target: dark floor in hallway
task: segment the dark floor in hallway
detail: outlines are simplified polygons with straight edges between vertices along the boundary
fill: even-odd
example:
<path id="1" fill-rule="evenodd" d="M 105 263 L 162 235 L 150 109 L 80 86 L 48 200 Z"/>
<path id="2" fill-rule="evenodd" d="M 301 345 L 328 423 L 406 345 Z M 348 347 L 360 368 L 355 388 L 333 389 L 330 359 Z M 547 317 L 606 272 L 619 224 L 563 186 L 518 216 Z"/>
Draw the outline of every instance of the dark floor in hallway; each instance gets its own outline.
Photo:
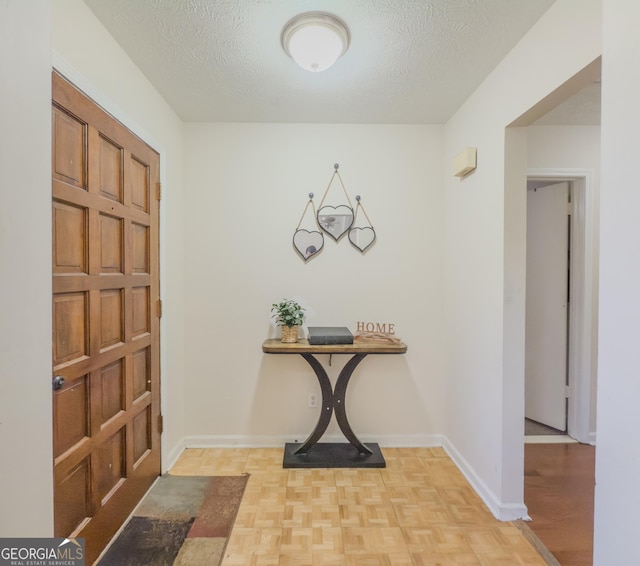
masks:
<path id="1" fill-rule="evenodd" d="M 526 523 L 562 566 L 592 566 L 594 494 L 595 478 L 595 447 L 589 445 L 575 444 L 525 444 L 525 465 L 524 498 L 532 522 Z"/>

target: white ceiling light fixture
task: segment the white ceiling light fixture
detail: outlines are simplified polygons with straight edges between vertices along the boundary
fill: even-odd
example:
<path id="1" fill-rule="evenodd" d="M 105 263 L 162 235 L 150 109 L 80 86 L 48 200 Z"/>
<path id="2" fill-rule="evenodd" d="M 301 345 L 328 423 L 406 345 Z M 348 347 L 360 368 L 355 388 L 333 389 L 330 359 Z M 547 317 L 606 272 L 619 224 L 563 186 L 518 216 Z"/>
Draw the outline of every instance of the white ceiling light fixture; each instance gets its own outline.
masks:
<path id="1" fill-rule="evenodd" d="M 323 12 L 307 12 L 292 18 L 284 27 L 281 36 L 281 42 L 284 50 L 299 66 L 308 71 L 315 72 L 321 72 L 332 66 L 346 51 L 350 42 L 350 35 L 346 24 L 339 18 L 331 14 Z"/>

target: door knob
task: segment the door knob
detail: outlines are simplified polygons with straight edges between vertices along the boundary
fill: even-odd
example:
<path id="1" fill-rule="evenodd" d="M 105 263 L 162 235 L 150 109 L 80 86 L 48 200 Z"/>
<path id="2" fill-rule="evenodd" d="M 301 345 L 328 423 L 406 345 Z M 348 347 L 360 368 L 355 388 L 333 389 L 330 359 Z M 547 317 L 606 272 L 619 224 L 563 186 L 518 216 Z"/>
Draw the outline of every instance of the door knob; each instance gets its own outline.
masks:
<path id="1" fill-rule="evenodd" d="M 65 380 L 63 376 L 55 376 L 52 381 L 52 386 L 53 390 L 57 390 L 61 388 L 64 384 Z"/>

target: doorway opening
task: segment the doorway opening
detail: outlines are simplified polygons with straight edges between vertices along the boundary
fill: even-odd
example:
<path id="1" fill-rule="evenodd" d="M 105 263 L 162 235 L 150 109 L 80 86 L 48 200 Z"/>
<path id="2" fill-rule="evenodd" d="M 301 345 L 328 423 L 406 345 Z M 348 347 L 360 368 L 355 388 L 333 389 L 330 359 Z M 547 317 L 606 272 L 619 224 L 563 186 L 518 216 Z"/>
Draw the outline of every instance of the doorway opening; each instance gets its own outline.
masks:
<path id="1" fill-rule="evenodd" d="M 567 197 L 565 201 L 566 236 L 559 246 L 567 250 L 566 259 L 567 272 L 565 279 L 566 290 L 558 289 L 559 296 L 565 291 L 566 306 L 563 354 L 566 366 L 566 379 L 564 391 L 561 384 L 556 383 L 556 395 L 563 395 L 563 400 L 555 399 L 556 406 L 565 405 L 565 422 L 541 422 L 567 434 L 571 438 L 583 443 L 595 443 L 593 407 L 595 359 L 594 345 L 595 341 L 594 331 L 596 322 L 594 259 L 595 231 L 593 216 L 593 185 L 592 172 L 587 170 L 552 169 L 538 170 L 527 170 L 527 184 L 531 189 L 545 187 L 549 190 L 562 184 L 567 185 Z M 531 285 L 528 274 L 527 285 Z M 530 336 L 526 336 L 528 346 Z"/>
<path id="2" fill-rule="evenodd" d="M 545 220 L 555 225 L 558 261 L 564 252 L 566 278 L 560 277 L 560 287 L 564 283 L 565 289 L 558 288 L 551 295 L 555 300 L 566 299 L 564 352 L 557 352 L 565 366 L 555 394 L 563 398 L 562 379 L 566 384 L 566 399 L 556 399 L 564 410 L 565 432 L 527 421 L 525 412 L 525 438 L 524 498 L 531 522 L 526 525 L 549 554 L 548 564 L 573 563 L 590 564 L 593 551 L 594 446 L 595 434 L 593 407 L 595 383 L 595 357 L 597 305 L 595 301 L 597 280 L 594 270 L 596 259 L 592 177 L 589 171 L 530 171 L 527 178 L 528 196 L 538 187 L 538 193 L 545 191 L 566 191 L 567 198 L 555 193 L 549 200 L 556 199 L 556 209 Z M 527 318 L 529 314 L 529 287 L 536 279 L 529 274 L 530 232 L 527 228 Z M 525 406 L 527 401 L 528 376 L 525 370 Z M 527 198 L 527 220 L 529 220 L 531 199 Z M 556 305 L 550 305 L 552 313 L 563 310 Z M 525 337 L 525 349 L 529 355 L 529 336 Z M 526 326 L 529 331 L 531 321 L 527 319 Z M 543 228 L 549 227 L 545 221 Z"/>
<path id="3" fill-rule="evenodd" d="M 525 368 L 525 436 L 560 435 L 567 432 L 567 403 L 569 387 L 569 358 L 568 354 L 570 301 L 571 187 L 570 182 L 540 181 L 527 182 L 526 321 Z"/>

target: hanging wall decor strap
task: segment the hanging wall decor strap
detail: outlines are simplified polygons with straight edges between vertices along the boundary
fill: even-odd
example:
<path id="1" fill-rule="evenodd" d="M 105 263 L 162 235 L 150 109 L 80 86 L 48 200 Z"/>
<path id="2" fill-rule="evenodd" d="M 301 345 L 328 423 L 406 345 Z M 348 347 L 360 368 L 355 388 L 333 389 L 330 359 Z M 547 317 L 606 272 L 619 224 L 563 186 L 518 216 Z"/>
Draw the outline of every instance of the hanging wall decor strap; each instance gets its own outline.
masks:
<path id="1" fill-rule="evenodd" d="M 296 230 L 300 229 L 300 225 L 301 225 L 309 206 L 309 204 L 311 204 L 313 212 L 314 220 L 316 217 L 316 212 L 315 207 L 313 203 L 314 193 L 309 193 L 309 200 L 306 205 L 304 209 L 298 224 Z"/>
<path id="2" fill-rule="evenodd" d="M 334 166 L 334 171 L 331 177 L 327 187 L 323 195 L 322 199 L 318 208 L 322 208 L 324 202 L 331 186 L 335 177 L 337 176 L 339 180 L 348 203 L 351 208 L 353 207 L 348 194 L 345 187 L 338 170 L 340 165 L 336 163 Z"/>
<path id="3" fill-rule="evenodd" d="M 355 227 L 357 218 L 358 212 L 358 210 L 361 209 L 370 226 L 372 227 L 372 224 L 365 210 L 363 205 L 360 203 L 361 199 L 360 195 L 355 196 L 357 203 L 354 215 L 354 225 Z"/>

